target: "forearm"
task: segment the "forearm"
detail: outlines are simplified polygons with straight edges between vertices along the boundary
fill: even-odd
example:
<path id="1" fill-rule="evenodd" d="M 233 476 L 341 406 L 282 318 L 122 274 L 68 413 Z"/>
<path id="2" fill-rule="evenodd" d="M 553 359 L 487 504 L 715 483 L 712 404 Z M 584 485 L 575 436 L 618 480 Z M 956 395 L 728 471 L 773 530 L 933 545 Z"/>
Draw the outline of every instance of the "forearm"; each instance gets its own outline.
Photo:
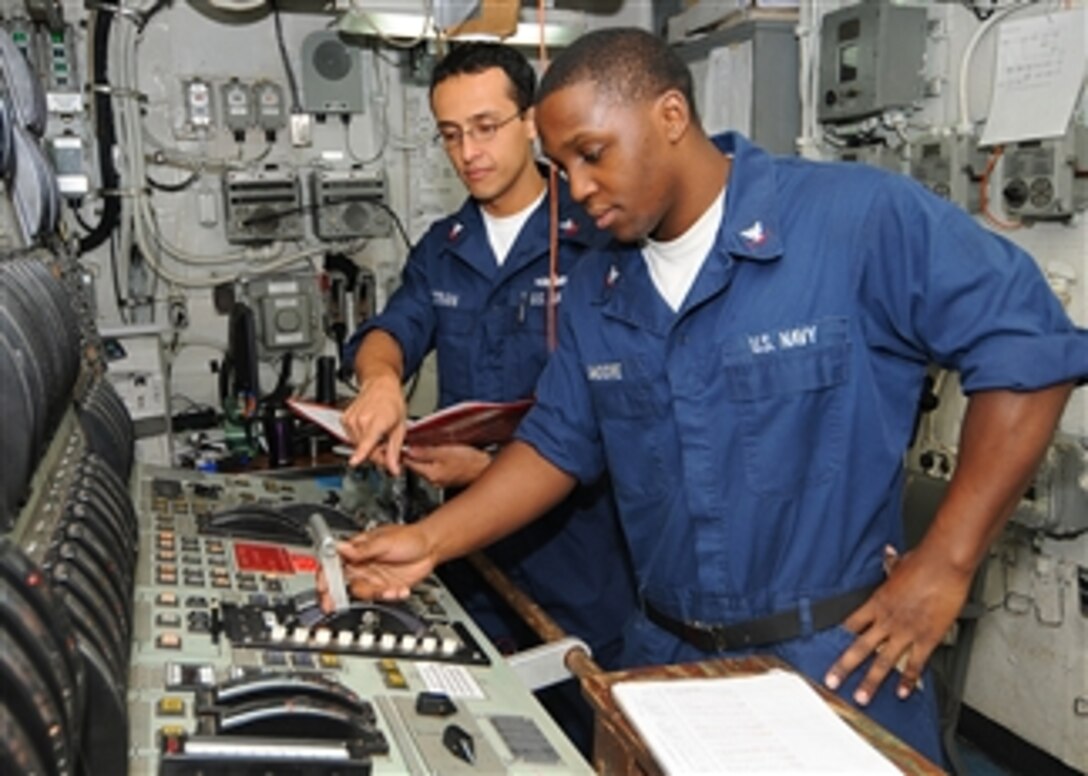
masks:
<path id="1" fill-rule="evenodd" d="M 1034 392 L 989 391 L 976 394 L 969 401 L 962 428 L 957 466 L 945 497 L 920 548 L 928 552 L 943 554 L 951 565 L 965 574 L 972 574 L 1015 509 L 1028 486 L 1050 441 L 1072 389 L 1072 384 L 1062 384 Z"/>
<path id="2" fill-rule="evenodd" d="M 516 441 L 505 447 L 494 461 L 470 487 L 437 510 L 419 524 L 424 528 L 437 563 L 459 557 L 486 546 L 527 524 L 561 501 L 575 487 L 576 479 L 554 466 L 529 445 Z"/>
<path id="3" fill-rule="evenodd" d="M 376 329 L 369 332 L 363 340 L 357 352 L 354 365 L 360 387 L 364 387 L 368 380 L 378 379 L 383 377 L 395 379 L 399 385 L 403 378 L 403 353 L 397 340 L 383 330 Z"/>

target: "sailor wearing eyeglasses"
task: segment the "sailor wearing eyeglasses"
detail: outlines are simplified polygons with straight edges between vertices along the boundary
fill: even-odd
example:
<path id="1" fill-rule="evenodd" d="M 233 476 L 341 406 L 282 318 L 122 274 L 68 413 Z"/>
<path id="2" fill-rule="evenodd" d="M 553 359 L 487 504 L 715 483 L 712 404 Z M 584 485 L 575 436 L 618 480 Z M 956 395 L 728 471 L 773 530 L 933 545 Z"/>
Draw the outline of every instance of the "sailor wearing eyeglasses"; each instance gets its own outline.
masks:
<path id="1" fill-rule="evenodd" d="M 365 323 L 348 342 L 344 358 L 353 359 L 361 390 L 343 418 L 356 443 L 352 465 L 369 460 L 397 474 L 403 466 L 442 488 L 461 488 L 476 479 L 491 462 L 489 453 L 466 445 L 402 449 L 406 412 L 402 386 L 432 349 L 437 355 L 439 407 L 466 400 L 507 401 L 531 396 L 548 356 L 549 304 L 561 303 L 565 281 L 577 260 L 610 240 L 570 198 L 565 181 L 558 185 L 558 260 L 554 280 L 549 269 L 549 207 L 547 182 L 534 154 L 535 130 L 532 107 L 536 77 L 531 65 L 514 49 L 497 44 L 473 43 L 457 47 L 434 68 L 429 94 L 440 143 L 470 195 L 458 212 L 434 223 L 409 254 L 400 285 L 381 314 Z M 487 554 L 566 631 L 588 642 L 595 660 L 607 669 L 617 667 L 622 630 L 635 605 L 634 583 L 614 510 L 610 484 L 606 479 L 580 487 L 546 518 L 488 548 Z M 440 574 L 495 643 L 520 648 L 532 637 L 526 628 L 469 569 L 453 566 Z M 545 700 L 573 740 L 588 753 L 592 717 L 572 681 Z"/>

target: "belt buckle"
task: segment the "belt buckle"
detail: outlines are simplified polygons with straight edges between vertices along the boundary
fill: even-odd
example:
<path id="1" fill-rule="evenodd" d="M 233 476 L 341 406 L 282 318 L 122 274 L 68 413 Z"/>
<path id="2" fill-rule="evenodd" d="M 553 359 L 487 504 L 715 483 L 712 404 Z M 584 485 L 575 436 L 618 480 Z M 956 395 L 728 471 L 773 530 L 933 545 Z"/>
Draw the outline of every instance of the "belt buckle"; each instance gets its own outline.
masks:
<path id="1" fill-rule="evenodd" d="M 726 634 L 726 629 L 724 626 L 695 621 L 688 626 L 709 636 L 712 645 L 715 651 L 722 652 L 728 650 L 731 646 Z"/>

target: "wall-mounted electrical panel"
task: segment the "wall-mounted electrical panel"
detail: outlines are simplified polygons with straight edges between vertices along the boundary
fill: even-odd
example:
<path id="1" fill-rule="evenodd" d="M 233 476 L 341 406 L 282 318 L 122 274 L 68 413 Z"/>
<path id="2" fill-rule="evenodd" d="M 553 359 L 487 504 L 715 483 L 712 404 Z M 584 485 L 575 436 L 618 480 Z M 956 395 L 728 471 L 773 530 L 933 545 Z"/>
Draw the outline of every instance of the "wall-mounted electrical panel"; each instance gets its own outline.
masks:
<path id="1" fill-rule="evenodd" d="M 296 172 L 289 170 L 263 170 L 256 172 L 230 171 L 224 177 L 224 198 L 226 213 L 226 238 L 233 243 L 250 243 L 303 238 L 301 186 Z"/>
<path id="2" fill-rule="evenodd" d="M 391 219 L 384 207 L 386 194 L 384 177 L 355 170 L 321 170 L 314 173 L 311 179 L 313 200 L 314 232 L 319 238 L 328 240 L 358 237 L 386 237 L 390 235 L 392 227 Z"/>
<path id="3" fill-rule="evenodd" d="M 913 139 L 910 146 L 910 175 L 936 194 L 957 204 L 973 214 L 980 211 L 980 186 L 987 160 L 986 152 L 979 149 L 975 138 L 963 135 L 930 133 Z"/>
<path id="4" fill-rule="evenodd" d="M 259 354 L 263 357 L 277 355 L 288 351 L 298 354 L 319 352 L 323 345 L 323 334 L 321 326 L 322 299 L 315 275 L 280 275 L 257 278 L 244 284 L 243 295 L 255 315 L 256 340 Z"/>
<path id="5" fill-rule="evenodd" d="M 1088 207 L 1088 133 L 1088 127 L 1076 125 L 1061 138 L 1025 141 L 1006 146 L 1003 157 L 1002 194 L 1005 208 L 1009 214 L 1027 220 L 1068 220 L 1076 212 L 1082 211 Z"/>
<path id="6" fill-rule="evenodd" d="M 820 85 L 817 115 L 821 122 L 845 122 L 878 114 L 888 109 L 908 107 L 923 97 L 923 76 L 927 31 L 927 13 L 925 8 L 904 6 L 870 0 L 862 3 L 842 8 L 825 15 L 822 20 L 820 39 Z"/>

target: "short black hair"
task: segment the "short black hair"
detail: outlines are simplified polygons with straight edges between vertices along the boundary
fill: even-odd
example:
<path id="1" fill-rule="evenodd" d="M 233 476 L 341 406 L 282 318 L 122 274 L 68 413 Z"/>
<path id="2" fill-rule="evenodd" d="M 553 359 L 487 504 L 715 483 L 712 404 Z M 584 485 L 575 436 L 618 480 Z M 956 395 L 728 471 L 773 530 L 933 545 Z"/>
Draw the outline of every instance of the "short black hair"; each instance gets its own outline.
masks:
<path id="1" fill-rule="evenodd" d="M 536 74 L 532 66 L 521 52 L 511 47 L 496 43 L 470 42 L 454 46 L 447 55 L 436 64 L 432 73 L 429 92 L 432 96 L 435 89 L 441 82 L 452 76 L 464 74 L 476 74 L 494 68 L 499 68 L 505 73 L 510 84 L 510 96 L 522 112 L 533 106 L 536 83 Z"/>
<path id="2" fill-rule="evenodd" d="M 604 28 L 584 34 L 557 56 L 544 75 L 537 96 L 538 103 L 551 94 L 563 88 L 589 80 L 607 97 L 623 101 L 637 101 L 656 98 L 670 89 L 678 90 L 688 102 L 693 121 L 698 124 L 698 116 L 694 98 L 693 79 L 689 68 L 674 50 L 660 37 L 639 28 Z"/>

